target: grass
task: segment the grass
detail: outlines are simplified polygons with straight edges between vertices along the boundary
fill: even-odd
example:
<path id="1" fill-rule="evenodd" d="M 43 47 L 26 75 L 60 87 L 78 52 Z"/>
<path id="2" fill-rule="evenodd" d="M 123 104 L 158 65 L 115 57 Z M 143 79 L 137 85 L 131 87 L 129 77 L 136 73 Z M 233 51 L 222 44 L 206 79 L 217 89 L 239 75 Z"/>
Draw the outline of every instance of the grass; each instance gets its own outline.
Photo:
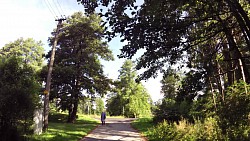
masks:
<path id="1" fill-rule="evenodd" d="M 150 131 L 150 130 L 154 125 L 152 118 L 140 118 L 132 122 L 132 127 L 136 129 L 145 137 L 147 137 L 149 135 Z"/>
<path id="2" fill-rule="evenodd" d="M 52 113 L 49 117 L 49 126 L 48 131 L 40 135 L 33 135 L 29 137 L 29 141 L 78 141 L 85 136 L 92 130 L 96 127 L 99 122 L 95 120 L 88 116 L 84 115 L 78 115 L 78 118 L 76 122 L 72 124 L 73 123 L 66 123 L 67 115 L 68 114 L 58 113 Z"/>

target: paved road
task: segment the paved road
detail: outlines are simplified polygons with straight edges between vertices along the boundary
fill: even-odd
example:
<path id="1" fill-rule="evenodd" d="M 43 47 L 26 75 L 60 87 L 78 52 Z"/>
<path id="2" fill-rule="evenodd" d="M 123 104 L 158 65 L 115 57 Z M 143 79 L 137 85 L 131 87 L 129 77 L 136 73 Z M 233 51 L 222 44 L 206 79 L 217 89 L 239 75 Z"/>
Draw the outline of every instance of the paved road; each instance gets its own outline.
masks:
<path id="1" fill-rule="evenodd" d="M 88 135 L 79 141 L 112 141 L 116 140 L 133 141 L 147 141 L 143 138 L 142 138 L 138 132 L 130 126 L 131 121 L 133 121 L 133 119 L 123 118 L 111 118 L 106 120 L 106 125 L 100 125 Z"/>

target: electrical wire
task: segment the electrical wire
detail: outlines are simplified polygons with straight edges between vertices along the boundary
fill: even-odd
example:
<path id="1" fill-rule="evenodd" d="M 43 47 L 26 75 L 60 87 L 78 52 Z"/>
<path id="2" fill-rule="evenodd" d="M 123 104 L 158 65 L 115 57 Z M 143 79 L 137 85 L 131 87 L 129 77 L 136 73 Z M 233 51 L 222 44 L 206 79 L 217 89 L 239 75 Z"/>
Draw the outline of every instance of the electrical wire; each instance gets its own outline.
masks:
<path id="1" fill-rule="evenodd" d="M 44 1 L 50 12 L 56 20 L 56 18 L 58 18 L 57 14 L 55 12 L 50 4 L 48 0 L 44 0 Z"/>
<path id="2" fill-rule="evenodd" d="M 64 15 L 65 17 L 65 13 L 60 4 L 58 1 L 59 0 L 56 0 L 58 5 L 59 5 L 59 7 L 61 11 Z"/>
<path id="3" fill-rule="evenodd" d="M 52 1 L 56 10 L 60 16 L 62 15 L 59 9 L 59 7 L 57 3 L 53 0 Z"/>

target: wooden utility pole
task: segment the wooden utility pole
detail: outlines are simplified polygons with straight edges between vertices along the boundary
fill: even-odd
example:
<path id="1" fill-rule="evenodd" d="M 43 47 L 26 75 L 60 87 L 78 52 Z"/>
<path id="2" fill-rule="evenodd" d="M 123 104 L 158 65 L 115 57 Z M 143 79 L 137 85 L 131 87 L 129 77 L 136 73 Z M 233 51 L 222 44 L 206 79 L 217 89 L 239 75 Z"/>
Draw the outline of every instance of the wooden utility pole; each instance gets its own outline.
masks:
<path id="1" fill-rule="evenodd" d="M 62 25 L 62 21 L 67 20 L 64 18 L 59 18 L 61 19 L 56 19 L 57 22 L 58 20 L 57 28 L 55 34 L 54 42 L 52 48 L 50 60 L 48 68 L 48 71 L 46 83 L 44 94 L 44 118 L 43 131 L 46 131 L 48 128 L 48 117 L 50 108 L 49 107 L 49 98 L 50 90 L 51 80 L 52 72 L 54 61 L 56 48 L 58 39 L 58 35 L 61 27 Z"/>

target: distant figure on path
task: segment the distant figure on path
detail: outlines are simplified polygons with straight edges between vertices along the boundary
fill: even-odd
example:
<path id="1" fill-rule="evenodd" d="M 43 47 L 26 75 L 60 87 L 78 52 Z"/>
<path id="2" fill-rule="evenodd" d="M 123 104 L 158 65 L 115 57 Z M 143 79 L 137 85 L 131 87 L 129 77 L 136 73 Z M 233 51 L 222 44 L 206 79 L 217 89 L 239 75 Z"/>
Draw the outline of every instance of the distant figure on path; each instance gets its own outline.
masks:
<path id="1" fill-rule="evenodd" d="M 106 114 L 107 113 L 103 112 L 101 114 L 101 119 L 102 125 L 105 125 Z"/>

